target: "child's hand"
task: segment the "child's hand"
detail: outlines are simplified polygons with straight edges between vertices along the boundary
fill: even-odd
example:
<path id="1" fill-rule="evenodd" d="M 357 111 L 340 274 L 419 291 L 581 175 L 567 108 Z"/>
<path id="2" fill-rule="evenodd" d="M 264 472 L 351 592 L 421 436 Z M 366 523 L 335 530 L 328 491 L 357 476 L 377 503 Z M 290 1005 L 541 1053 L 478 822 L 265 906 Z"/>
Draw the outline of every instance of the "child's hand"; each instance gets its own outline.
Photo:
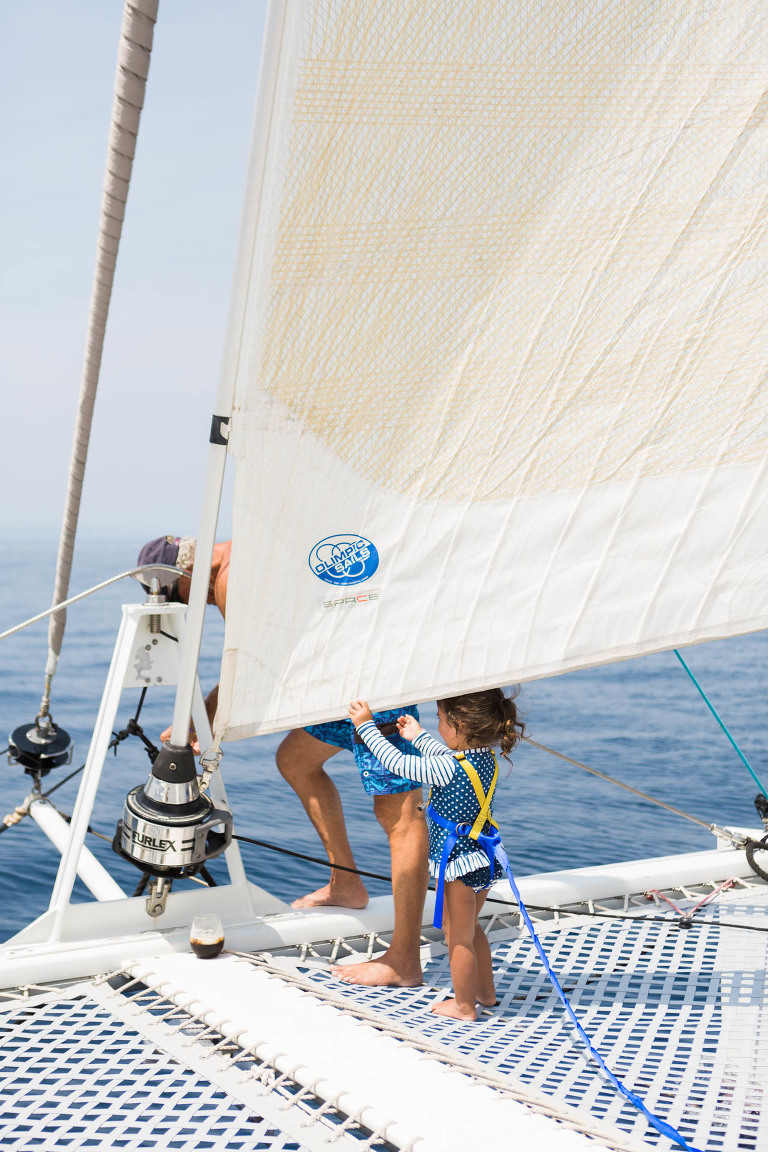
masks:
<path id="1" fill-rule="evenodd" d="M 358 729 L 362 723 L 374 720 L 371 711 L 366 701 L 360 700 L 355 700 L 350 703 L 348 707 L 348 712 L 353 724 Z"/>
<path id="2" fill-rule="evenodd" d="M 396 722 L 398 727 L 398 734 L 402 737 L 409 741 L 413 741 L 422 733 L 422 729 L 416 718 L 411 715 L 404 715 L 399 717 Z"/>

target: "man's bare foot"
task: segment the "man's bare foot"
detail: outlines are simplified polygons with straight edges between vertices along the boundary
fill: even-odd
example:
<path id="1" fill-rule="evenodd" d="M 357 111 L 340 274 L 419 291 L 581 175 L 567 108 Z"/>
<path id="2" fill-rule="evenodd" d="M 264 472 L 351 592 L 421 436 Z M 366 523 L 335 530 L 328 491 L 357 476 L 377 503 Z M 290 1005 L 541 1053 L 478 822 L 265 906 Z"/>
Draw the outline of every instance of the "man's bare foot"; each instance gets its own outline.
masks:
<path id="1" fill-rule="evenodd" d="M 368 986 L 385 986 L 406 987 L 419 986 L 422 982 L 422 972 L 419 964 L 407 968 L 398 964 L 394 965 L 388 961 L 386 953 L 381 959 L 354 964 L 336 965 L 331 970 L 333 975 L 345 983 Z"/>
<path id="2" fill-rule="evenodd" d="M 298 898 L 291 903 L 291 907 L 297 909 L 328 906 L 335 907 L 344 907 L 354 909 L 364 909 L 368 903 L 368 892 L 362 884 L 342 888 L 328 884 L 322 888 Z"/>
<path id="3" fill-rule="evenodd" d="M 460 1009 L 455 999 L 450 998 L 433 1005 L 431 1009 L 432 1013 L 461 1021 L 475 1022 L 477 1018 L 476 1010 L 464 1011 Z"/>

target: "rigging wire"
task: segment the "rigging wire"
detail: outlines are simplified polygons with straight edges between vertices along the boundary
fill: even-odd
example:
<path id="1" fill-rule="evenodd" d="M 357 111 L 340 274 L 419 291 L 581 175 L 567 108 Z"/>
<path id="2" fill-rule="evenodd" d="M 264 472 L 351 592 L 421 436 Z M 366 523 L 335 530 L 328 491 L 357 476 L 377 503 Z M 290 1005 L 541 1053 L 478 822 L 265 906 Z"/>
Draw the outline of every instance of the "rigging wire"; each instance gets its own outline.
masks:
<path id="1" fill-rule="evenodd" d="M 331 863 L 325 859 L 301 853 L 255 838 L 234 834 L 233 839 L 285 855 L 320 865 L 325 867 L 391 883 L 392 876 Z M 536 912 L 554 913 L 564 916 L 589 916 L 594 918 L 627 920 L 646 923 L 658 923 L 671 925 L 676 922 L 668 916 L 660 917 L 622 913 L 591 909 L 569 909 L 558 906 L 543 906 L 528 904 L 527 907 Z M 691 920 L 684 928 L 712 926 L 720 928 L 733 928 L 768 933 L 768 927 L 716 920 Z M 513 902 L 488 896 L 485 903 L 506 907 L 512 915 L 518 915 Z M 45 798 L 83 769 L 84 765 L 39 798 Z M 96 831 L 89 824 L 87 832 L 111 843 L 112 838 Z M 56 809 L 59 815 L 69 822 L 72 818 Z M 0 834 L 12 825 L 0 824 Z M 134 895 L 142 894 L 137 890 Z"/>
<path id="2" fill-rule="evenodd" d="M 690 668 L 677 648 L 672 650 L 686 672 L 707 706 L 739 757 L 748 770 L 754 781 L 764 796 L 768 801 L 768 793 L 753 769 L 726 725 L 719 715 Z"/>
<path id="3" fill-rule="evenodd" d="M 590 774 L 615 785 L 653 804 L 682 817 L 714 833 L 719 837 L 726 839 L 737 847 L 743 847 L 745 843 L 745 838 L 734 834 L 716 824 L 707 822 L 685 811 L 666 803 L 607 774 L 590 767 L 583 763 L 536 741 L 529 737 L 524 735 L 523 740 L 533 746 L 575 766 L 579 767 Z"/>
<path id="4" fill-rule="evenodd" d="M 240 834 L 234 834 L 232 839 L 281 854 L 332 869 L 392 883 L 391 875 L 331 863 L 328 859 L 298 852 L 270 842 Z M 592 910 L 569 910 L 554 906 L 527 905 L 535 911 L 567 915 L 629 920 L 670 924 L 675 922 L 666 917 L 653 917 Z M 707 921 L 693 921 L 685 927 L 715 924 L 719 927 L 729 927 L 768 933 L 768 928 L 762 928 L 758 926 L 711 920 Z M 40 794 L 40 799 L 45 799 L 84 770 L 83 764 L 45 792 Z M 485 903 L 507 907 L 514 915 L 514 906 L 511 902 L 488 896 Z M 111 838 L 100 833 L 89 826 L 87 832 L 111 843 Z M 0 834 L 14 825 L 0 823 Z M 65 813 L 58 812 L 65 819 L 70 819 Z"/>
<path id="5" fill-rule="evenodd" d="M 560 752 L 525 736 L 524 740 L 532 746 L 546 752 L 599 778 L 700 826 L 727 840 L 737 847 L 742 848 L 749 844 L 763 844 L 734 834 L 716 824 L 707 822 L 610 776 Z M 391 881 L 391 877 L 331 863 L 327 860 L 293 851 L 267 842 L 234 834 L 234 839 L 240 839 L 255 845 L 314 863 L 376 879 Z M 138 720 L 147 690 L 143 688 L 135 716 L 130 719 L 125 729 L 115 733 L 108 747 L 117 753 L 117 745 L 131 734 L 141 738 L 151 759 L 157 750 L 145 736 Z M 42 795 L 44 799 L 83 769 L 84 764 Z M 131 573 L 123 573 L 113 581 Z M 1 638 L 9 633 L 2 633 Z"/>
<path id="6" fill-rule="evenodd" d="M 85 763 L 44 793 L 33 791 L 15 810 L 0 821 L 0 834 L 19 823 L 23 817 L 29 815 L 29 805 L 33 800 L 46 799 L 54 792 L 84 770 Z M 58 814 L 64 816 L 63 812 Z"/>
<path id="7" fill-rule="evenodd" d="M 70 780 L 72 779 L 84 770 L 85 764 L 84 762 L 80 767 L 76 769 L 44 793 L 41 793 L 40 798 L 45 799 L 47 798 Z"/>
<path id="8" fill-rule="evenodd" d="M 107 579 L 88 589 L 60 602 L 28 619 L 0 633 L 0 640 L 5 638 L 49 616 L 62 611 L 72 604 L 94 593 L 123 578 L 136 575 L 141 572 L 142 568 L 133 568 Z"/>
<path id="9" fill-rule="evenodd" d="M 292 857 L 327 867 L 331 869 L 354 874 L 391 883 L 391 876 L 337 864 L 332 864 L 329 860 L 297 852 L 293 850 L 258 839 L 234 833 L 232 838 L 236 840 Z"/>

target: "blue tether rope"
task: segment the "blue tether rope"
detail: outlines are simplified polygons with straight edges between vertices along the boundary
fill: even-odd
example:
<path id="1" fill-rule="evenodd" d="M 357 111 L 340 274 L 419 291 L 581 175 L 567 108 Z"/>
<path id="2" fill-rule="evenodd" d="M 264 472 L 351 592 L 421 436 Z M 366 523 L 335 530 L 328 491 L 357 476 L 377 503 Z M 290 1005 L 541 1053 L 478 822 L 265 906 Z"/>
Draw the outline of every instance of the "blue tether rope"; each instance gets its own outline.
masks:
<path id="1" fill-rule="evenodd" d="M 607 1066 L 601 1055 L 595 1049 L 577 1018 L 550 964 L 523 902 L 498 832 L 494 832 L 488 835 L 480 834 L 477 839 L 478 846 L 488 855 L 492 877 L 496 858 L 505 871 L 520 912 L 549 979 L 564 1006 L 567 1015 L 588 1052 L 605 1074 L 612 1086 L 634 1106 L 658 1132 L 676 1143 L 687 1152 L 703 1152 L 687 1142 L 676 1129 L 650 1112 L 646 1107 L 640 1097 L 625 1087 Z M 444 818 L 430 804 L 428 816 L 449 832 L 441 859 L 437 886 L 434 925 L 439 928 L 442 923 L 442 901 L 445 871 L 448 857 L 459 836 L 468 834 L 471 827 L 467 824 L 457 824 Z"/>
<path id="2" fill-rule="evenodd" d="M 725 734 L 734 749 L 750 773 L 753 779 L 764 796 L 768 799 L 768 793 L 739 747 L 729 730 L 710 701 L 688 665 L 678 650 L 673 648 L 674 653 L 702 697 L 705 703 Z"/>

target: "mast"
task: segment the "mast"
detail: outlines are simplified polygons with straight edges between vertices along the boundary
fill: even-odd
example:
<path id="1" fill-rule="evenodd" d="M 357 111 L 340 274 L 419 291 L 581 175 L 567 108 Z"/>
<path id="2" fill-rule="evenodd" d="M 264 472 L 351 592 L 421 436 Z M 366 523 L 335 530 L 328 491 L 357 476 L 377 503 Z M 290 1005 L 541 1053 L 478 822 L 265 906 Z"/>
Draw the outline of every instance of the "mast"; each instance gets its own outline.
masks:
<path id="1" fill-rule="evenodd" d="M 288 0 L 273 0 L 268 9 L 259 70 L 259 81 L 239 242 L 220 377 L 211 427 L 206 478 L 190 591 L 187 623 L 182 644 L 180 677 L 176 695 L 170 743 L 177 748 L 187 746 L 189 728 L 209 585 L 210 574 L 227 454 L 230 422 L 251 278 L 259 221 L 259 210 L 272 128 L 273 113 Z"/>
<path id="2" fill-rule="evenodd" d="M 141 113 L 143 106 L 159 0 L 126 0 L 122 22 L 115 79 L 113 104 L 102 198 L 95 267 L 87 331 L 84 362 L 59 546 L 52 606 L 67 599 L 90 435 L 115 270 L 130 182 Z M 49 646 L 39 720 L 49 716 L 51 686 L 61 649 L 66 622 L 66 609 L 51 616 L 48 634 Z"/>

